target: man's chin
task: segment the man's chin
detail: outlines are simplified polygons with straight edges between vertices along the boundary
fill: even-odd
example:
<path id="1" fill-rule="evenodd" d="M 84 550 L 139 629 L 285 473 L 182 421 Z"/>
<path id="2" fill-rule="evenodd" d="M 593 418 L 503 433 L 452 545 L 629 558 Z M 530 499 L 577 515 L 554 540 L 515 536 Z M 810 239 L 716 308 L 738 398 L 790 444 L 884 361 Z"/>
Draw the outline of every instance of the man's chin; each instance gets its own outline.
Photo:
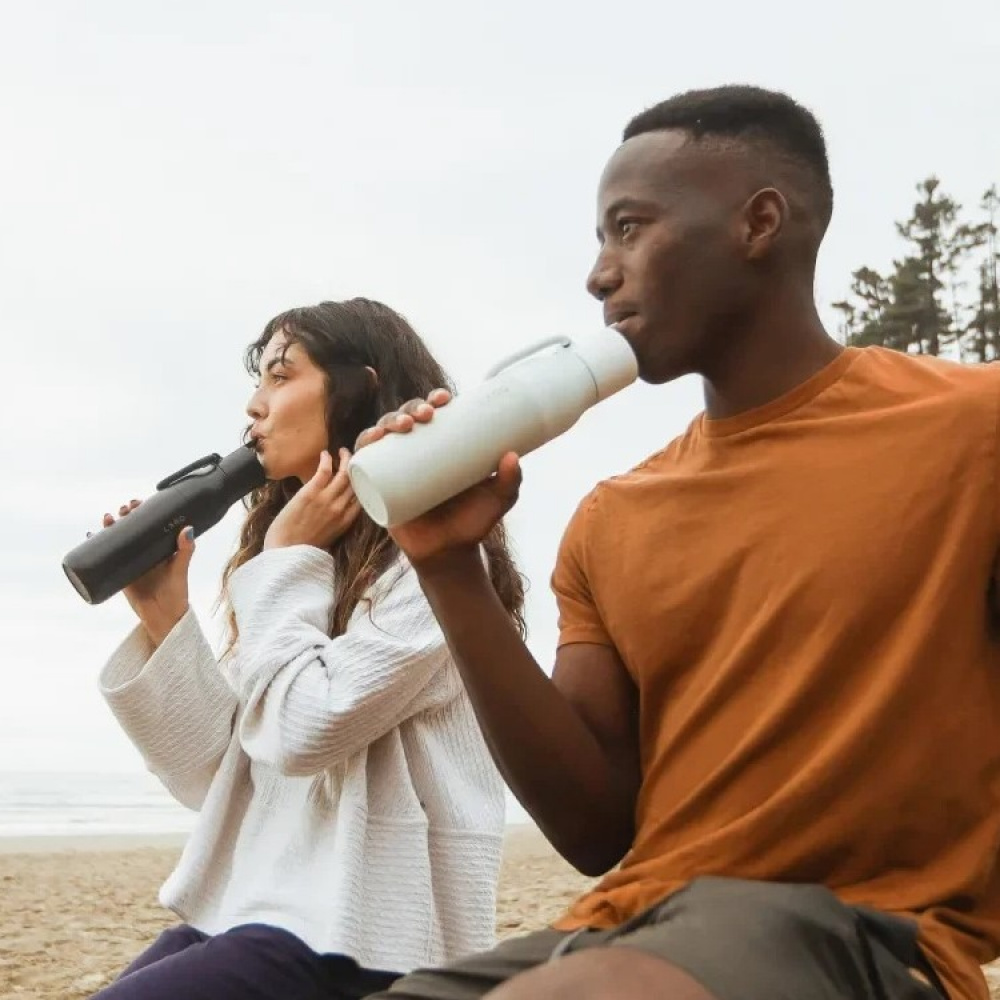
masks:
<path id="1" fill-rule="evenodd" d="M 660 357 L 653 359 L 644 358 L 642 355 L 638 355 L 638 376 L 641 381 L 653 385 L 662 385 L 691 374 L 695 371 L 694 367 L 689 363 L 681 359 Z"/>

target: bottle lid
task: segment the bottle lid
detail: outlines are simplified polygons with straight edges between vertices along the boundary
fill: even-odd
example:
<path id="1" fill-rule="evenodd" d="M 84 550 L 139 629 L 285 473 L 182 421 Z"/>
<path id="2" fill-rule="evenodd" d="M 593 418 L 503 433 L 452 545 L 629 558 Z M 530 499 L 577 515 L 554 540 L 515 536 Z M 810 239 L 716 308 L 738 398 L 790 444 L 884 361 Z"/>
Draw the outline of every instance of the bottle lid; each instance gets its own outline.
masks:
<path id="1" fill-rule="evenodd" d="M 638 376 L 638 364 L 635 354 L 626 339 L 616 330 L 610 327 L 597 331 L 593 331 L 574 337 L 572 341 L 573 349 L 591 372 L 597 389 L 598 401 L 603 400 L 634 382 Z"/>

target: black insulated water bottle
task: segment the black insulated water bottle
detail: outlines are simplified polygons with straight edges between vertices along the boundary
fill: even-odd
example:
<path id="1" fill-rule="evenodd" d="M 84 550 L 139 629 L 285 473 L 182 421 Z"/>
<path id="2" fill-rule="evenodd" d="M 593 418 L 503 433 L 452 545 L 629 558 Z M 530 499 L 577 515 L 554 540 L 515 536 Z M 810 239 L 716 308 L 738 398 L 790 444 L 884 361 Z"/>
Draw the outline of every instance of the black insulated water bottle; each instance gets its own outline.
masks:
<path id="1" fill-rule="evenodd" d="M 136 509 L 110 526 L 99 531 L 68 553 L 62 564 L 67 577 L 81 596 L 90 604 L 101 604 L 175 552 L 178 534 L 184 527 L 192 526 L 198 536 L 217 523 L 232 505 L 265 482 L 265 473 L 252 446 L 242 446 L 223 458 L 214 453 L 191 463 L 157 484 L 156 491 Z"/>

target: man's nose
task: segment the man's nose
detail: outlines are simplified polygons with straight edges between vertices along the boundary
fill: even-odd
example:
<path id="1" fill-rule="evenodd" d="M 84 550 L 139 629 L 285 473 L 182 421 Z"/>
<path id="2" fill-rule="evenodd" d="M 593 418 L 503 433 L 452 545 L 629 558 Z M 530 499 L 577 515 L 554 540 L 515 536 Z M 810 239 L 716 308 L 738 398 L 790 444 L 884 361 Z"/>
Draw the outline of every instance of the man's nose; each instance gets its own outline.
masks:
<path id="1" fill-rule="evenodd" d="M 622 279 L 620 269 L 617 265 L 608 251 L 603 250 L 599 254 L 586 280 L 586 286 L 589 293 L 600 301 L 604 301 L 621 285 Z"/>

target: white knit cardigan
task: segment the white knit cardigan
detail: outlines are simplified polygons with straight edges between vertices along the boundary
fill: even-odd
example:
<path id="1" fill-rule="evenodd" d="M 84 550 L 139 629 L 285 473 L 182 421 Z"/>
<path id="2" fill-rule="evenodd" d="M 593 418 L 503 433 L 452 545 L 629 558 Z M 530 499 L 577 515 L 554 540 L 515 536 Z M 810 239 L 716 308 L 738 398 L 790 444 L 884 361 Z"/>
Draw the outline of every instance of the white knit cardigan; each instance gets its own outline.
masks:
<path id="1" fill-rule="evenodd" d="M 295 934 L 316 952 L 345 954 L 367 968 L 402 972 L 447 961 L 492 946 L 504 813 L 504 790 L 449 652 L 412 569 L 402 559 L 376 582 L 341 637 L 328 637 L 333 601 L 333 561 L 327 553 L 305 545 L 265 551 L 239 568 L 231 578 L 230 595 L 240 633 L 235 655 L 219 663 L 191 611 L 155 650 L 141 625 L 118 648 L 101 673 L 101 692 L 150 769 L 179 801 L 201 813 L 176 869 L 161 889 L 160 901 L 185 921 L 210 936 L 246 923 L 267 923 Z"/>

